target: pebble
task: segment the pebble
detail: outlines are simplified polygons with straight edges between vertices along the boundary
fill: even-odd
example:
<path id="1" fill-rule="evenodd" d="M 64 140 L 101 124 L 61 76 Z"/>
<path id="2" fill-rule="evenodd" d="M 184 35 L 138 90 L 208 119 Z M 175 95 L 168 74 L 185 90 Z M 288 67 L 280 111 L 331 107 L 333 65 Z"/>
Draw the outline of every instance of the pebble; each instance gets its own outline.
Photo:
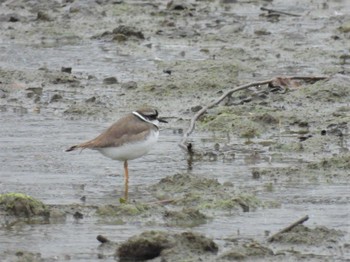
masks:
<path id="1" fill-rule="evenodd" d="M 110 85 L 119 83 L 118 82 L 118 81 L 116 77 L 108 77 L 103 80 L 103 84 Z"/>

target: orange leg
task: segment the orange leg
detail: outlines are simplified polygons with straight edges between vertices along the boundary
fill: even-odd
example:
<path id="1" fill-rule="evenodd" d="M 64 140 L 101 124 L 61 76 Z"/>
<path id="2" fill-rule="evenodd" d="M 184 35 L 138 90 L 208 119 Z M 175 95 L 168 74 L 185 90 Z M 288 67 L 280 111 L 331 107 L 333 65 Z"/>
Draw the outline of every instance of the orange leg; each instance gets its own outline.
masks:
<path id="1" fill-rule="evenodd" d="M 124 162 L 124 175 L 125 181 L 124 196 L 125 201 L 129 200 L 128 199 L 128 177 L 129 179 L 128 172 L 128 163 L 126 159 Z"/>

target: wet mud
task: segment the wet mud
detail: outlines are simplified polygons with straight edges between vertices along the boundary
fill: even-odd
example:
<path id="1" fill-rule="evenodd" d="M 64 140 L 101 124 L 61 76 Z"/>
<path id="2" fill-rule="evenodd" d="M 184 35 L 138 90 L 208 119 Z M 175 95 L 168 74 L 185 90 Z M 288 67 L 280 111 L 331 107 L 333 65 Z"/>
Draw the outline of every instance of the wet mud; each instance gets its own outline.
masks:
<path id="1" fill-rule="evenodd" d="M 350 112 L 349 21 L 350 4 L 346 0 L 319 2 L 291 1 L 91 1 L 15 1 L 3 0 L 0 6 L 0 261 L 127 261 L 151 259 L 157 261 L 344 261 L 350 260 L 350 213 L 349 178 L 350 172 L 349 129 Z M 130 162 L 129 202 L 121 202 L 124 188 L 122 163 L 110 160 L 90 150 L 69 154 L 64 152 L 70 145 L 93 138 L 124 114 L 144 106 L 156 107 L 169 124 L 161 126 L 159 142 L 148 155 Z M 278 76 L 326 76 L 324 80 L 314 81 L 296 80 L 285 85 L 280 77 L 273 86 L 261 85 L 234 93 L 199 118 L 194 132 L 189 138 L 195 152 L 191 157 L 178 146 L 194 114 L 228 90 L 242 84 L 270 79 Z M 309 219 L 269 241 L 269 237 L 306 215 Z"/>

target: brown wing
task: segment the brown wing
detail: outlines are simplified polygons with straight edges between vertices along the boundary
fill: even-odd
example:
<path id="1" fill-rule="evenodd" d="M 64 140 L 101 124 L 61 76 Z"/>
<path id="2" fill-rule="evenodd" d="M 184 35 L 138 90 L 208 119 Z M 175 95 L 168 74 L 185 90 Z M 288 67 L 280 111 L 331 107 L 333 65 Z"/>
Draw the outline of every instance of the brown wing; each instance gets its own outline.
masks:
<path id="1" fill-rule="evenodd" d="M 131 140 L 137 141 L 142 139 L 149 134 L 151 124 L 139 120 L 135 115 L 129 114 L 119 120 L 98 136 L 94 139 L 89 141 L 72 147 L 65 151 L 71 151 L 77 148 L 95 148 L 112 147 L 110 146 L 118 147 Z"/>

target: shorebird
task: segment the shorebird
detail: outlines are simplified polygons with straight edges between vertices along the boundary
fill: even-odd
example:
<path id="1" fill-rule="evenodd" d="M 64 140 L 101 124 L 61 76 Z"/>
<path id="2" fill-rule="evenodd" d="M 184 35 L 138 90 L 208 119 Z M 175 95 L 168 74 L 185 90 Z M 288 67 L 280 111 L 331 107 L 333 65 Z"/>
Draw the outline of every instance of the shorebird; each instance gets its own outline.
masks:
<path id="1" fill-rule="evenodd" d="M 96 150 L 105 156 L 115 160 L 124 161 L 125 193 L 125 199 L 127 202 L 128 196 L 128 180 L 129 176 L 128 169 L 128 160 L 132 160 L 140 157 L 148 153 L 158 140 L 159 132 L 159 128 L 158 126 L 159 122 L 167 123 L 168 122 L 158 117 L 158 112 L 156 109 L 148 108 L 142 108 L 124 116 L 97 137 L 89 141 L 72 146 L 65 151 L 67 152 L 79 149 L 87 149 L 85 148 Z"/>

